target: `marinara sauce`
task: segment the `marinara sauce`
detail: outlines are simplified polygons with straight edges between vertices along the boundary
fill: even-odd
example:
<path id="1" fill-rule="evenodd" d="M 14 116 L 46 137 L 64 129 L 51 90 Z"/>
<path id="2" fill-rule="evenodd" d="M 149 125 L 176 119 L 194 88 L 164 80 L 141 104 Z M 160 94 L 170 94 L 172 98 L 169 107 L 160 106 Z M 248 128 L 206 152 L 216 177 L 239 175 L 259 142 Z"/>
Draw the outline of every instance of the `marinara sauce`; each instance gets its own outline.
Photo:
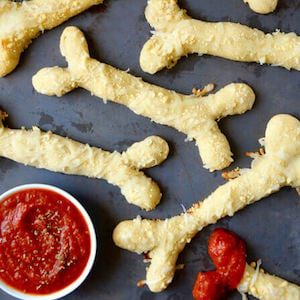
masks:
<path id="1" fill-rule="evenodd" d="M 91 239 L 87 224 L 83 216 L 76 206 L 63 196 L 53 191 L 42 189 L 28 189 L 14 193 L 0 202 L 0 278 L 8 285 L 22 292 L 33 294 L 49 294 L 59 291 L 73 282 L 81 275 L 88 261 L 91 250 Z"/>
<path id="2" fill-rule="evenodd" d="M 203 272 L 199 273 L 194 286 L 193 295 L 196 300 L 216 300 L 223 299 L 226 295 L 228 290 L 232 290 L 236 289 L 244 274 L 246 263 L 246 249 L 245 242 L 233 232 L 223 229 L 216 229 L 210 237 L 208 249 L 211 257 L 216 267 L 216 271 Z"/>

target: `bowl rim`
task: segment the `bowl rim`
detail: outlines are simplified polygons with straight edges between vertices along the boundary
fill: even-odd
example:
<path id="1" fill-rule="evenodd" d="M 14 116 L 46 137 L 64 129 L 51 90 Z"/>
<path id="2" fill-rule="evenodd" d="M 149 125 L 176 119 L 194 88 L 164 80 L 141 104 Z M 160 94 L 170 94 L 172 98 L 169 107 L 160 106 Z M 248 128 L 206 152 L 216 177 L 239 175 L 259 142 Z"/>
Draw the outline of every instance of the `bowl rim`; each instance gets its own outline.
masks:
<path id="1" fill-rule="evenodd" d="M 8 190 L 0 195 L 0 202 L 9 196 L 17 192 L 27 189 L 39 189 L 50 190 L 59 194 L 63 196 L 71 202 L 81 213 L 87 224 L 90 235 L 91 245 L 91 250 L 89 258 L 87 263 L 83 271 L 79 277 L 73 282 L 67 286 L 60 290 L 49 294 L 41 294 L 43 295 L 25 293 L 10 286 L 4 282 L 0 278 L 0 289 L 1 289 L 10 295 L 15 297 L 19 299 L 28 300 L 34 299 L 35 300 L 53 300 L 58 299 L 65 296 L 69 294 L 79 287 L 84 281 L 86 279 L 92 268 L 95 260 L 97 247 L 97 241 L 94 226 L 89 215 L 85 209 L 82 205 L 77 199 L 67 192 L 57 187 L 52 185 L 36 183 L 28 184 L 19 185 L 15 187 Z"/>

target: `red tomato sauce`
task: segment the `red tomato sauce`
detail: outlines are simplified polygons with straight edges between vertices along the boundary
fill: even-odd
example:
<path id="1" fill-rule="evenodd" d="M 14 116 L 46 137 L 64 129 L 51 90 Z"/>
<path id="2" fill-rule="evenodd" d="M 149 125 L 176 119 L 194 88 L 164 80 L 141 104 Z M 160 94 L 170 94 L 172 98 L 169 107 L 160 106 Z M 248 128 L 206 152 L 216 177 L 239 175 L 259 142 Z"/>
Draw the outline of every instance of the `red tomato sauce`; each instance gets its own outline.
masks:
<path id="1" fill-rule="evenodd" d="M 246 263 L 246 246 L 243 240 L 233 232 L 223 229 L 216 229 L 213 233 L 210 238 L 208 247 L 209 253 L 216 267 L 216 271 L 203 272 L 199 273 L 193 289 L 193 295 L 195 300 L 217 300 L 222 299 L 226 296 L 227 291 L 236 289 L 244 274 Z"/>
<path id="2" fill-rule="evenodd" d="M 91 250 L 91 239 L 86 221 L 76 206 L 63 196 L 53 191 L 42 189 L 29 189 L 12 194 L 0 202 L 0 279 L 10 286 L 22 292 L 33 294 L 49 294 L 60 290 L 72 283 L 81 275 L 88 261 Z"/>

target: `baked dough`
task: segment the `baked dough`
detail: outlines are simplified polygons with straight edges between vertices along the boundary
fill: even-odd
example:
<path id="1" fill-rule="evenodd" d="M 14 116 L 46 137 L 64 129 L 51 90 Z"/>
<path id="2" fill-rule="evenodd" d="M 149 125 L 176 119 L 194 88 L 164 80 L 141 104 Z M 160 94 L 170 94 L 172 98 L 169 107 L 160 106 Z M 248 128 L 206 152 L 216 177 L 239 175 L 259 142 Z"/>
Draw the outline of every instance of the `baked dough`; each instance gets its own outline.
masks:
<path id="1" fill-rule="evenodd" d="M 193 19 L 187 15 L 185 10 L 181 9 L 177 4 L 177 0 L 149 0 L 145 13 L 147 20 L 155 30 L 154 34 L 146 43 L 141 51 L 140 60 L 141 68 L 146 72 L 152 74 L 166 67 L 171 69 L 182 56 L 193 53 L 213 55 L 237 61 L 265 63 L 284 67 L 288 69 L 293 69 L 300 70 L 300 37 L 293 33 L 284 34 L 278 31 L 271 34 L 266 34 L 259 30 L 250 28 L 241 24 L 226 22 L 222 22 L 214 23 Z M 254 2 L 264 2 L 261 0 L 257 0 Z"/>
<path id="2" fill-rule="evenodd" d="M 56 172 L 75 175 L 81 175 L 93 178 L 101 178 L 120 188 L 122 193 L 128 202 L 147 210 L 153 209 L 159 202 L 161 198 L 161 194 L 159 188 L 156 183 L 146 176 L 140 169 L 153 167 L 159 164 L 165 160 L 169 151 L 168 145 L 162 138 L 155 136 L 151 136 L 140 142 L 133 144 L 125 153 L 113 152 L 111 153 L 98 148 L 83 144 L 67 138 L 56 135 L 51 132 L 42 132 L 38 127 L 33 127 L 32 130 L 5 128 L 0 119 L 0 156 L 10 159 L 23 164 L 46 169 Z"/>
<path id="3" fill-rule="evenodd" d="M 229 115 L 240 114 L 250 109 L 254 102 L 255 96 L 251 88 L 245 84 L 231 84 L 225 87 L 215 94 L 204 97 L 198 97 L 194 95 L 184 95 L 145 82 L 141 79 L 98 61 L 90 57 L 86 40 L 82 32 L 77 27 L 67 27 L 61 37 L 60 47 L 62 55 L 66 57 L 68 68 L 53 67 L 40 70 L 32 79 L 34 89 L 43 94 L 60 96 L 78 87 L 82 87 L 98 97 L 122 104 L 126 106 L 136 113 L 150 118 L 155 122 L 173 127 L 186 134 L 190 140 L 195 139 L 203 162 L 205 167 L 212 171 L 226 168 L 232 161 L 232 155 L 229 144 L 225 136 L 219 130 L 216 120 Z"/>
<path id="4" fill-rule="evenodd" d="M 249 171 L 219 187 L 206 199 L 195 204 L 185 213 L 165 220 L 150 220 L 138 218 L 121 222 L 115 229 L 113 233 L 113 240 L 117 246 L 138 253 L 147 253 L 151 259 L 151 263 L 148 269 L 146 282 L 152 292 L 159 292 L 164 290 L 173 279 L 178 255 L 197 233 L 206 226 L 213 223 L 226 216 L 233 216 L 235 212 L 263 198 L 285 186 L 290 186 L 295 188 L 300 186 L 300 122 L 295 118 L 289 115 L 277 115 L 271 119 L 267 125 L 265 143 L 266 152 L 254 160 Z"/>
<path id="5" fill-rule="evenodd" d="M 267 14 L 272 12 L 276 9 L 278 2 L 278 0 L 243 0 L 244 2 L 249 4 L 250 8 L 254 11 L 261 14 Z"/>
<path id="6" fill-rule="evenodd" d="M 28 46 L 33 38 L 36 38 L 39 34 L 45 30 L 49 30 L 55 27 L 92 6 L 103 2 L 103 0 L 83 0 L 79 1 L 67 0 L 35 0 L 19 2 L 15 2 L 10 0 L 0 0 L 0 77 L 2 77 L 13 71 L 19 62 L 20 55 Z"/>
<path id="7" fill-rule="evenodd" d="M 243 293 L 247 293 L 250 294 L 258 299 L 265 300 L 300 300 L 300 287 L 283 279 L 266 273 L 262 270 L 256 269 L 246 264 L 246 267 L 244 275 L 238 287 L 238 290 Z"/>

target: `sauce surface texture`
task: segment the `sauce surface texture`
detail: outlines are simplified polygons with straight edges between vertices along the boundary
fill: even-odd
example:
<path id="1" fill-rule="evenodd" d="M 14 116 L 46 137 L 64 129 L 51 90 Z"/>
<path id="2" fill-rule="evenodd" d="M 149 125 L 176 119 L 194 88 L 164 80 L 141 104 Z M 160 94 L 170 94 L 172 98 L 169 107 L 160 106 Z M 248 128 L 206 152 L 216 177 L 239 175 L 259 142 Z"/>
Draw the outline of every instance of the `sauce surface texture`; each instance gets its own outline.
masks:
<path id="1" fill-rule="evenodd" d="M 28 189 L 14 193 L 0 202 L 0 278 L 8 285 L 22 292 L 33 294 L 48 294 L 59 291 L 73 282 L 81 275 L 88 261 L 91 250 L 91 240 L 87 224 L 83 216 L 76 206 L 63 196 L 53 191 L 42 189 Z"/>
<path id="2" fill-rule="evenodd" d="M 209 253 L 216 267 L 216 271 L 203 272 L 199 273 L 194 286 L 193 295 L 196 300 L 215 300 L 224 299 L 228 290 L 232 290 L 236 289 L 244 274 L 246 263 L 246 246 L 243 240 L 233 232 L 223 229 L 216 229 L 213 233 L 210 238 L 208 247 Z"/>

